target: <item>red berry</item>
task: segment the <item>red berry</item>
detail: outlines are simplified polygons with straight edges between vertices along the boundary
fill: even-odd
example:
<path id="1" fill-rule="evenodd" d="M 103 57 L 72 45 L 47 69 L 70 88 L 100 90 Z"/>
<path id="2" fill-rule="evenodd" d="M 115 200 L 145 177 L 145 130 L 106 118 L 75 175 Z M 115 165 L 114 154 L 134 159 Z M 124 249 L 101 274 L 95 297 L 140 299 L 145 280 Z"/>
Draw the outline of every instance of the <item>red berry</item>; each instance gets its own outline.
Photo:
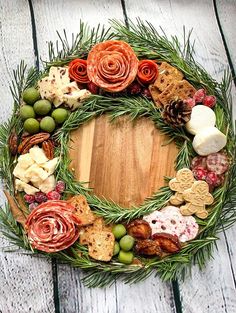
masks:
<path id="1" fill-rule="evenodd" d="M 47 201 L 47 197 L 45 193 L 41 192 L 36 192 L 35 195 L 35 201 L 39 203 L 46 202 Z"/>
<path id="2" fill-rule="evenodd" d="M 218 186 L 219 184 L 219 178 L 217 174 L 213 172 L 208 172 L 206 177 L 206 181 L 208 184 L 213 186 L 214 187 Z"/>
<path id="3" fill-rule="evenodd" d="M 216 102 L 216 97 L 214 96 L 207 96 L 203 99 L 203 103 L 204 105 L 210 107 L 208 108 L 213 108 L 215 106 Z"/>
<path id="4" fill-rule="evenodd" d="M 59 192 L 55 191 L 51 191 L 47 193 L 47 199 L 50 200 L 59 200 L 61 196 L 60 196 Z"/>
<path id="5" fill-rule="evenodd" d="M 93 94 L 99 94 L 99 87 L 95 84 L 93 82 L 89 82 L 87 85 L 88 90 Z"/>
<path id="6" fill-rule="evenodd" d="M 59 193 L 63 193 L 65 189 L 65 183 L 62 181 L 58 181 L 56 185 L 55 190 L 56 191 Z"/>
<path id="7" fill-rule="evenodd" d="M 34 202 L 35 201 L 35 197 L 36 196 L 32 195 L 25 194 L 24 197 L 25 202 L 30 204 Z"/>
<path id="8" fill-rule="evenodd" d="M 29 205 L 29 210 L 32 210 L 38 206 L 38 203 L 36 202 L 34 202 Z"/>
<path id="9" fill-rule="evenodd" d="M 202 102 L 206 95 L 206 91 L 204 89 L 200 89 L 198 90 L 197 90 L 193 98 L 194 98 L 194 99 L 196 103 L 200 103 Z"/>
<path id="10" fill-rule="evenodd" d="M 183 102 L 187 103 L 190 108 L 193 108 L 194 107 L 196 103 L 194 98 L 189 98 L 187 99 Z"/>
<path id="11" fill-rule="evenodd" d="M 152 99 L 152 98 L 151 94 L 148 88 L 144 88 L 141 93 L 142 96 L 147 98 L 148 99 Z"/>
<path id="12" fill-rule="evenodd" d="M 141 85 L 137 82 L 133 82 L 130 86 L 129 84 L 128 91 L 128 93 L 131 95 L 137 95 L 141 93 L 142 89 Z"/>
<path id="13" fill-rule="evenodd" d="M 196 179 L 197 180 L 205 180 L 207 176 L 208 173 L 207 170 L 202 167 L 197 167 L 199 168 L 194 168 L 192 171 L 194 176 Z"/>

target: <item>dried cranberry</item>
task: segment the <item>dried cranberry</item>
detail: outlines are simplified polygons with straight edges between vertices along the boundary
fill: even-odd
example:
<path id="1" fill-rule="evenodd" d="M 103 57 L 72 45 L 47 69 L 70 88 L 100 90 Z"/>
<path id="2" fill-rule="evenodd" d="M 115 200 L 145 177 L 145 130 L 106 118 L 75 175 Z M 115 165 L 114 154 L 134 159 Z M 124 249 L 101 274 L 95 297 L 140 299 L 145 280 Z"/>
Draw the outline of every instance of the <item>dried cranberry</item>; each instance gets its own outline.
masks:
<path id="1" fill-rule="evenodd" d="M 142 96 L 147 98 L 148 99 L 152 99 L 152 98 L 151 94 L 148 88 L 144 88 L 141 93 Z"/>
<path id="2" fill-rule="evenodd" d="M 190 108 L 193 108 L 194 107 L 196 103 L 194 98 L 189 98 L 187 99 L 183 102 L 187 103 Z"/>
<path id="3" fill-rule="evenodd" d="M 206 91 L 204 89 L 201 89 L 197 90 L 194 96 L 194 99 L 196 103 L 201 103 L 205 97 L 206 95 Z"/>
<path id="4" fill-rule="evenodd" d="M 134 82 L 130 85 L 129 85 L 128 89 L 128 93 L 131 95 L 138 95 L 142 92 L 142 88 L 140 84 L 138 82 Z"/>
<path id="5" fill-rule="evenodd" d="M 88 90 L 93 94 L 99 94 L 99 87 L 95 84 L 93 82 L 89 82 L 87 85 Z"/>
<path id="6" fill-rule="evenodd" d="M 56 185 L 55 190 L 56 191 L 59 193 L 63 193 L 65 189 L 65 183 L 62 181 L 58 181 Z"/>
<path id="7" fill-rule="evenodd" d="M 209 95 L 211 96 L 206 96 L 203 100 L 203 104 L 208 107 L 211 108 L 213 108 L 215 106 L 216 102 L 216 98 L 217 97 L 213 96 Z"/>
<path id="8" fill-rule="evenodd" d="M 35 201 L 39 203 L 46 202 L 47 201 L 47 197 L 45 193 L 41 192 L 36 192 L 35 195 Z"/>
<path id="9" fill-rule="evenodd" d="M 24 197 L 25 202 L 30 204 L 34 202 L 35 202 L 35 197 L 36 196 L 32 195 L 25 194 Z"/>
<path id="10" fill-rule="evenodd" d="M 60 196 L 59 192 L 55 191 L 51 191 L 47 193 L 47 199 L 50 200 L 59 200 L 61 196 Z"/>

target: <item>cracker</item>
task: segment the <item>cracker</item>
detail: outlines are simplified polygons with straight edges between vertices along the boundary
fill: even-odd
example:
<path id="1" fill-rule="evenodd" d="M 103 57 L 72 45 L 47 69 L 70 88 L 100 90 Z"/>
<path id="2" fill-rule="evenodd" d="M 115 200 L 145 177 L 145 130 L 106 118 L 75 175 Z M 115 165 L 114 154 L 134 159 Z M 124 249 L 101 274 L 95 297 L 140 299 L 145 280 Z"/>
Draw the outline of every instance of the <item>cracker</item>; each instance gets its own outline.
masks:
<path id="1" fill-rule="evenodd" d="M 95 216 L 91 210 L 87 202 L 86 198 L 82 195 L 77 195 L 68 200 L 69 203 L 76 208 L 76 213 L 75 213 L 79 218 L 81 221 L 81 226 L 83 226 L 88 225 L 93 223 L 95 219 Z"/>
<path id="2" fill-rule="evenodd" d="M 169 103 L 173 100 L 179 99 L 184 100 L 188 98 L 192 98 L 194 95 L 196 91 L 196 90 L 188 81 L 184 80 L 180 81 L 177 81 L 170 84 L 159 96 L 159 100 L 164 106 Z"/>
<path id="3" fill-rule="evenodd" d="M 156 88 L 153 84 L 149 86 L 149 90 L 151 94 L 153 100 L 157 107 L 162 107 L 162 105 L 159 99 L 159 94 L 160 96 L 161 92 L 157 87 Z"/>
<path id="4" fill-rule="evenodd" d="M 88 245 L 89 256 L 97 260 L 102 261 L 110 261 L 113 255 L 114 246 L 115 242 L 115 238 L 113 234 L 111 232 L 103 231 L 102 232 L 98 231 L 94 231 L 90 236 L 90 241 Z"/>
<path id="5" fill-rule="evenodd" d="M 175 81 L 179 81 L 183 79 L 183 73 L 181 72 L 176 68 L 172 66 L 166 62 L 162 62 L 159 68 L 159 74 L 157 79 L 154 84 L 154 86 L 160 90 L 161 92 L 172 83 Z"/>

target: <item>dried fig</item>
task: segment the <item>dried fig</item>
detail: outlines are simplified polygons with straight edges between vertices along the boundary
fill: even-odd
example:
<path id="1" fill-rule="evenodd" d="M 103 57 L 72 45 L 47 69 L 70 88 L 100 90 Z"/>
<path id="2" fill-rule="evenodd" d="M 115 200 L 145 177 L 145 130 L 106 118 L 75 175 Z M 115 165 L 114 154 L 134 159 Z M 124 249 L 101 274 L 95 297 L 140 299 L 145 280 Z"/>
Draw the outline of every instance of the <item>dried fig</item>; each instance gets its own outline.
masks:
<path id="1" fill-rule="evenodd" d="M 146 239 L 150 238 L 152 231 L 150 226 L 148 222 L 140 219 L 141 220 L 135 220 L 128 224 L 126 228 L 129 235 L 133 236 L 134 238 L 141 239 Z"/>
<path id="2" fill-rule="evenodd" d="M 162 253 L 159 243 L 156 241 L 155 241 L 148 239 L 144 239 L 146 240 L 141 240 L 137 241 L 136 246 L 135 244 L 135 249 L 138 255 L 139 254 L 149 256 L 154 256 L 156 255 L 161 257 Z"/>
<path id="3" fill-rule="evenodd" d="M 176 253 L 180 251 L 181 247 L 178 237 L 167 233 L 156 233 L 152 236 L 152 240 L 153 240 L 159 243 L 161 249 L 166 252 L 171 253 Z"/>

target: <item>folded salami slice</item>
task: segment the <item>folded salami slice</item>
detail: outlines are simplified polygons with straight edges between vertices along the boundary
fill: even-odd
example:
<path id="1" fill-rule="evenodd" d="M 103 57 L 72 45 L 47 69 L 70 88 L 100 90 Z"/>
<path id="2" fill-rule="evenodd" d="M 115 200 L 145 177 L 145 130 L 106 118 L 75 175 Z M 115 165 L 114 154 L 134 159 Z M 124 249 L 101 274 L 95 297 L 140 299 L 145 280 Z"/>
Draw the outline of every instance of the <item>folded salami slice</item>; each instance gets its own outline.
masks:
<path id="1" fill-rule="evenodd" d="M 101 88 L 109 92 L 118 92 L 123 90 L 132 83 L 136 76 L 139 62 L 131 46 L 125 42 L 116 40 L 110 40 L 98 44 L 93 47 L 90 51 L 88 55 L 87 62 L 87 70 L 88 78 L 95 84 Z"/>
<path id="2" fill-rule="evenodd" d="M 229 160 L 226 154 L 221 152 L 217 152 L 219 153 L 213 153 L 207 156 L 206 161 L 207 168 L 208 170 L 213 172 L 218 175 L 220 175 L 226 172 L 229 166 Z"/>
<path id="3" fill-rule="evenodd" d="M 32 211 L 28 217 L 25 226 L 29 240 L 33 248 L 50 253 L 51 253 L 63 250 L 69 247 L 78 239 L 79 235 L 79 228 L 80 222 L 79 218 L 74 214 L 76 209 L 65 201 L 59 200 L 52 200 L 41 204 Z"/>

